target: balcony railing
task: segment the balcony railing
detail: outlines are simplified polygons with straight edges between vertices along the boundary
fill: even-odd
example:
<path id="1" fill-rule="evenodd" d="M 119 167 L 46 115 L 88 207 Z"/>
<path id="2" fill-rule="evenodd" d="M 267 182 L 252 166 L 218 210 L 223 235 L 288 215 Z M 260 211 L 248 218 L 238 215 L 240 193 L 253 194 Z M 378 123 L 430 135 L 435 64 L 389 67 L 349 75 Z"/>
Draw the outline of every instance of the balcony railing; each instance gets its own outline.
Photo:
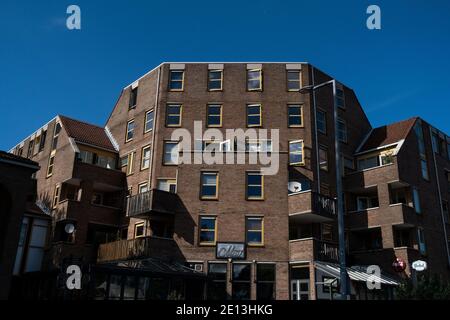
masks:
<path id="1" fill-rule="evenodd" d="M 313 192 L 312 195 L 312 200 L 314 211 L 320 214 L 323 214 L 336 215 L 337 211 L 337 209 L 336 200 L 333 198 Z"/>
<path id="2" fill-rule="evenodd" d="M 290 240 L 290 261 L 316 261 L 333 262 L 337 262 L 339 257 L 338 248 L 337 244 L 331 242 L 323 241 L 313 238 L 307 238 L 303 239 Z"/>
<path id="3" fill-rule="evenodd" d="M 135 239 L 115 241 L 109 243 L 101 244 L 98 249 L 97 262 L 101 262 L 133 259 L 137 258 L 148 257 L 152 254 L 160 256 L 167 257 L 174 254 L 175 250 L 175 242 L 171 239 L 167 239 L 151 237 L 141 237 Z"/>
<path id="4" fill-rule="evenodd" d="M 176 212 L 179 207 L 180 202 L 178 197 L 176 194 L 168 192 L 154 189 L 132 196 L 127 199 L 127 216 L 132 217 L 141 217 L 153 213 L 172 214 Z"/>
<path id="5" fill-rule="evenodd" d="M 289 204 L 289 214 L 298 218 L 308 219 L 306 218 L 314 216 L 317 218 L 319 217 L 324 220 L 332 220 L 337 213 L 337 207 L 335 199 L 312 191 L 304 192 L 289 194 L 288 200 Z"/>

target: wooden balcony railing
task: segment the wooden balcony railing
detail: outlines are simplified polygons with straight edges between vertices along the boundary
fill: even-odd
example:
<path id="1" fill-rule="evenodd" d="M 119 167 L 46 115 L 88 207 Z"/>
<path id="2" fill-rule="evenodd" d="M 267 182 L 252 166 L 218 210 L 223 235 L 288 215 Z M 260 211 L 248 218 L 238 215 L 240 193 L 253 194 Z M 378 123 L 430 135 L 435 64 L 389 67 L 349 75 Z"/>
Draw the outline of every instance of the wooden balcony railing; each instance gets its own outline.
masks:
<path id="1" fill-rule="evenodd" d="M 146 192 L 140 193 L 136 195 L 132 196 L 127 199 L 127 216 L 132 217 L 137 217 L 149 214 L 153 212 L 164 213 L 168 213 L 172 214 L 176 212 L 180 202 L 178 197 L 176 194 L 168 192 L 155 189 L 153 189 Z"/>
<path id="2" fill-rule="evenodd" d="M 337 213 L 337 208 L 336 199 L 327 196 L 314 192 L 312 194 L 312 198 L 313 210 L 318 213 L 321 214 L 336 215 Z"/>
<path id="3" fill-rule="evenodd" d="M 97 257 L 97 262 L 101 262 L 121 260 L 126 260 L 151 256 L 152 253 L 157 254 L 160 256 L 168 257 L 175 252 L 175 242 L 171 239 L 167 239 L 151 237 L 142 237 L 134 239 L 126 240 L 121 240 L 103 244 L 99 246 Z"/>

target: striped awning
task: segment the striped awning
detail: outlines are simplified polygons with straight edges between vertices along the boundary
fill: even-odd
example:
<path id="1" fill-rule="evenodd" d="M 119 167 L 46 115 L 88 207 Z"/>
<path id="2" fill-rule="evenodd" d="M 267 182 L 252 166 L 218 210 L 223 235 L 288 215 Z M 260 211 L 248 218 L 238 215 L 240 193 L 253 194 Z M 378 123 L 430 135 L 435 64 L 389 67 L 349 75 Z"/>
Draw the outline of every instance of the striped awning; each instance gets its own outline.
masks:
<path id="1" fill-rule="evenodd" d="M 385 285 L 396 286 L 400 284 L 400 282 L 392 277 L 387 275 L 382 272 L 379 277 L 373 274 L 367 273 L 368 266 L 352 266 L 347 268 L 347 272 L 350 280 L 355 281 L 363 282 L 372 281 L 377 281 Z M 325 273 L 338 279 L 340 278 L 340 268 L 338 264 L 322 262 L 315 262 L 315 267 L 319 270 Z"/>

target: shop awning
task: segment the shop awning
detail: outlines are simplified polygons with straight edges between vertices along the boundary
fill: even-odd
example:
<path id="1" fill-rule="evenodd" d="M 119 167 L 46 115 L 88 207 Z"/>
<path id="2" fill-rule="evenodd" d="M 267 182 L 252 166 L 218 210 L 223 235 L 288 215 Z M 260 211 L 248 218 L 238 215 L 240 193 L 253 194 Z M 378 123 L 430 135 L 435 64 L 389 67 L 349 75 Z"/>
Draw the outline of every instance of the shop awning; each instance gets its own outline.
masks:
<path id="1" fill-rule="evenodd" d="M 176 262 L 170 262 L 155 258 L 143 258 L 145 259 L 125 260 L 117 261 L 98 264 L 94 267 L 98 269 L 103 269 L 120 271 L 135 271 L 153 274 L 168 275 L 176 276 L 205 277 L 204 273 L 196 271 L 183 265 L 183 264 Z"/>
<path id="2" fill-rule="evenodd" d="M 355 281 L 363 282 L 372 281 L 379 281 L 380 283 L 385 285 L 396 286 L 400 284 L 400 282 L 392 277 L 387 275 L 382 272 L 379 277 L 369 273 L 367 273 L 367 266 L 352 266 L 347 268 L 347 272 L 350 280 Z M 338 264 L 321 262 L 315 262 L 315 267 L 319 270 L 329 275 L 338 279 L 340 278 L 340 268 Z"/>

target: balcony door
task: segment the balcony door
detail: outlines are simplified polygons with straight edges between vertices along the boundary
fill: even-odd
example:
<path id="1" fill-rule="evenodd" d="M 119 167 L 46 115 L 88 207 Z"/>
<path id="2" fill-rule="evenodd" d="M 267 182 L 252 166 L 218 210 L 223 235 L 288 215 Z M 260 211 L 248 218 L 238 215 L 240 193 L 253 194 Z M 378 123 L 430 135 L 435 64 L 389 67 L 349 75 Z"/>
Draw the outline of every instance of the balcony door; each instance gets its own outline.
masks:
<path id="1" fill-rule="evenodd" d="M 291 300 L 308 300 L 310 299 L 309 294 L 309 279 L 297 279 L 295 280 L 291 280 Z"/>

